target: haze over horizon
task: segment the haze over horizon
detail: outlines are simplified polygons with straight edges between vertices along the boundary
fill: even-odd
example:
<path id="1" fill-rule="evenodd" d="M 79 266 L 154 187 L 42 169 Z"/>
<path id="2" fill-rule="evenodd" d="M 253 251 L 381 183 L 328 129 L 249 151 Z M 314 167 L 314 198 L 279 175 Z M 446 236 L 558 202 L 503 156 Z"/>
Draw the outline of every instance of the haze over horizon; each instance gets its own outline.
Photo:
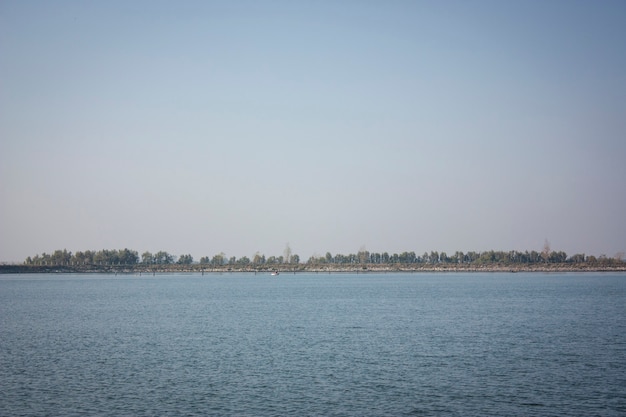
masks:
<path id="1" fill-rule="evenodd" d="M 8 1 L 0 2 L 0 262 L 20 262 L 29 256 L 64 248 L 71 251 L 126 248 L 200 257 L 223 252 L 228 256 L 281 255 L 287 243 L 303 262 L 315 254 L 355 253 L 363 247 L 372 252 L 434 251 L 541 250 L 547 238 L 553 250 L 611 256 L 626 250 L 626 2 L 620 1 L 383 1 L 106 1 Z"/>

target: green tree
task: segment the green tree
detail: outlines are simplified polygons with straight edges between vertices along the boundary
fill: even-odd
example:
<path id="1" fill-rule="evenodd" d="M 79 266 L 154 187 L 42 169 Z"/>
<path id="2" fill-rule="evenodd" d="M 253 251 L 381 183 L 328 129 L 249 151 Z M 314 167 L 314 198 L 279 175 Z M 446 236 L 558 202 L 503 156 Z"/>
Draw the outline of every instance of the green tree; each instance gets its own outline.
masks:
<path id="1" fill-rule="evenodd" d="M 541 258 L 540 254 L 536 251 L 532 250 L 529 254 L 528 260 L 529 258 L 529 263 L 536 263 L 540 262 Z"/>
<path id="2" fill-rule="evenodd" d="M 177 264 L 180 264 L 189 265 L 193 263 L 193 259 L 192 255 L 188 254 L 182 254 L 184 255 L 180 255 L 179 260 L 178 258 Z"/>
<path id="3" fill-rule="evenodd" d="M 94 262 L 95 252 L 91 250 L 86 250 L 84 253 L 84 260 L 85 264 L 89 264 L 90 265 L 94 264 Z"/>
<path id="4" fill-rule="evenodd" d="M 73 259 L 73 263 L 77 264 L 78 265 L 84 265 L 86 264 L 85 259 L 85 253 L 81 251 L 78 251 L 74 254 Z"/>
<path id="5" fill-rule="evenodd" d="M 148 265 L 148 264 L 152 264 L 154 262 L 154 258 L 151 252 L 147 251 L 142 254 L 142 263 Z"/>
<path id="6" fill-rule="evenodd" d="M 463 263 L 464 261 L 464 256 L 463 252 L 459 251 L 456 251 L 454 257 L 454 262 L 459 263 Z"/>
<path id="7" fill-rule="evenodd" d="M 126 265 L 133 265 L 139 262 L 139 257 L 137 251 L 131 250 L 130 250 L 126 248 L 125 249 L 118 251 L 118 259 L 119 263 Z"/>
<path id="8" fill-rule="evenodd" d="M 265 263 L 265 256 L 260 254 L 259 252 L 256 252 L 253 258 L 252 263 L 256 265 L 261 265 Z"/>
<path id="9" fill-rule="evenodd" d="M 99 265 L 108 265 L 110 262 L 110 258 L 107 250 L 100 250 L 95 252 L 94 257 L 94 264 Z"/>
<path id="10" fill-rule="evenodd" d="M 478 257 L 478 253 L 474 252 L 471 251 L 464 254 L 462 253 L 464 252 L 459 252 L 460 256 L 460 262 L 465 263 L 471 263 L 475 261 Z"/>
<path id="11" fill-rule="evenodd" d="M 225 264 L 226 258 L 225 254 L 222 252 L 220 252 L 220 253 L 213 256 L 211 260 L 211 264 L 214 266 L 221 266 Z"/>
<path id="12" fill-rule="evenodd" d="M 157 264 L 172 264 L 174 261 L 174 257 L 167 252 L 165 251 L 158 251 L 154 256 L 154 262 Z"/>
<path id="13" fill-rule="evenodd" d="M 367 264 L 369 261 L 370 254 L 367 250 L 365 246 L 362 246 L 359 250 L 357 254 L 358 263 L 363 264 Z"/>
<path id="14" fill-rule="evenodd" d="M 585 262 L 585 255 L 583 254 L 576 254 L 572 256 L 571 256 L 569 260 L 570 262 L 577 263 L 581 263 Z"/>
<path id="15" fill-rule="evenodd" d="M 551 263 L 563 263 L 566 261 L 567 257 L 566 253 L 562 251 L 552 251 L 548 257 L 548 261 Z"/>
<path id="16" fill-rule="evenodd" d="M 246 266 L 250 264 L 250 260 L 247 256 L 243 256 L 241 257 L 234 262 L 238 265 L 245 266 Z"/>
<path id="17" fill-rule="evenodd" d="M 51 257 L 51 260 L 52 264 L 57 265 L 69 265 L 72 257 L 72 254 L 65 249 L 63 250 L 55 250 Z"/>
<path id="18" fill-rule="evenodd" d="M 433 264 L 435 264 L 439 262 L 439 255 L 437 251 L 431 251 L 429 258 L 430 262 Z"/>
<path id="19" fill-rule="evenodd" d="M 326 262 L 330 264 L 334 262 L 334 259 L 331 253 L 329 252 L 327 252 L 325 256 Z"/>

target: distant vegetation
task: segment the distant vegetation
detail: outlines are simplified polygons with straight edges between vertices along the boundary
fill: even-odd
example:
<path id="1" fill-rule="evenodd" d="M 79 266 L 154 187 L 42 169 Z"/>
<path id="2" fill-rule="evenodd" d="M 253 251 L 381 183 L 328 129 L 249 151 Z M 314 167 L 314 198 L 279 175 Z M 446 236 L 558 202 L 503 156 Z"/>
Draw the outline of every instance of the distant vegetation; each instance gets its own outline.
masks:
<path id="1" fill-rule="evenodd" d="M 415 252 L 387 253 L 370 252 L 364 249 L 352 254 L 332 254 L 328 252 L 323 256 L 312 255 L 306 262 L 302 262 L 298 254 L 292 254 L 288 245 L 283 256 L 268 256 L 258 253 L 251 258 L 246 256 L 238 257 L 228 257 L 223 253 L 202 257 L 197 261 L 189 254 L 175 256 L 165 251 L 139 253 L 131 249 L 70 252 L 66 250 L 57 250 L 50 254 L 45 253 L 26 258 L 23 266 L 40 267 L 66 267 L 81 270 L 107 267 L 180 270 L 215 269 L 263 270 L 278 269 L 302 270 L 321 269 L 410 269 L 459 268 L 463 269 L 499 266 L 525 268 L 536 266 L 563 265 L 571 267 L 621 267 L 626 266 L 621 253 L 611 258 L 604 255 L 598 257 L 579 254 L 568 256 L 564 251 L 552 251 L 547 244 L 542 251 L 505 251 L 465 252 L 457 251 L 451 254 L 444 252 L 430 251 L 418 256 Z"/>

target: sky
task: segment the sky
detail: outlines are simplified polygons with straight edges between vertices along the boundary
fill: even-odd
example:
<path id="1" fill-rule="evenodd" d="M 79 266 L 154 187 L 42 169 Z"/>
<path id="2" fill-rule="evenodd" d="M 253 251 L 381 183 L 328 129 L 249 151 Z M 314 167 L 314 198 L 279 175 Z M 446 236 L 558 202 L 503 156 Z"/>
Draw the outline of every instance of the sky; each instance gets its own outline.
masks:
<path id="1" fill-rule="evenodd" d="M 235 1 L 0 1 L 0 6 L 0 262 L 17 262 L 43 252 L 115 249 L 190 254 L 196 259 L 224 252 L 227 256 L 282 255 L 286 245 L 305 262 L 310 256 L 340 253 L 426 251 L 542 250 L 547 240 L 553 250 L 610 257 L 626 250 L 626 1 L 482 1 Z"/>

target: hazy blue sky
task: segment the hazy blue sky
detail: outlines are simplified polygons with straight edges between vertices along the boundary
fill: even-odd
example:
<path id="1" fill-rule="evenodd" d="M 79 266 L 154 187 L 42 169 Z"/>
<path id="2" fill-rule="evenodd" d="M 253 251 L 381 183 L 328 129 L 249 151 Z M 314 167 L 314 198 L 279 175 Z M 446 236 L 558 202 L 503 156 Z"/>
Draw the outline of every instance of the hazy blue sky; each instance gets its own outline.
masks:
<path id="1" fill-rule="evenodd" d="M 554 250 L 612 256 L 626 249 L 626 2 L 620 1 L 172 1 L 0 1 L 0 261 L 21 261 L 28 256 L 65 248 L 70 251 L 131 248 L 140 252 L 165 250 L 175 255 L 190 253 L 197 259 L 223 252 L 228 256 L 281 255 L 287 242 L 304 261 L 314 254 L 355 253 L 362 247 L 378 252 L 426 251 L 541 250 L 546 238 Z"/>

